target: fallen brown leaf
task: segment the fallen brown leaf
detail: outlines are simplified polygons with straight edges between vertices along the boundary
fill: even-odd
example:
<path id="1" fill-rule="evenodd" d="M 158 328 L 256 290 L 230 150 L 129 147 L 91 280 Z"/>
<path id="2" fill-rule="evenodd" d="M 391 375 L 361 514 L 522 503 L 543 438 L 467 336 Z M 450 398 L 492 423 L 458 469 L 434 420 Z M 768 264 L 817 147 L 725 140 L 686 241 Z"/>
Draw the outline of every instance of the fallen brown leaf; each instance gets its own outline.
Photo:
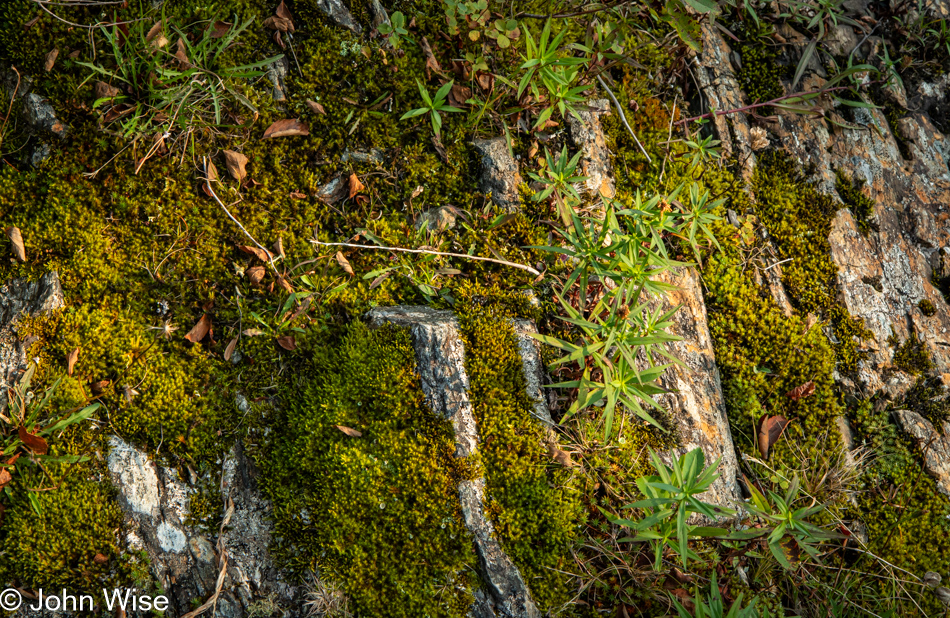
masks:
<path id="1" fill-rule="evenodd" d="M 232 357 L 239 339 L 238 337 L 234 337 L 227 345 L 224 353 L 224 358 L 226 361 L 230 361 Z"/>
<path id="2" fill-rule="evenodd" d="M 266 269 L 262 266 L 255 266 L 248 268 L 245 272 L 251 284 L 255 286 L 259 285 L 263 279 L 266 273 Z"/>
<path id="3" fill-rule="evenodd" d="M 6 233 L 12 244 L 15 257 L 22 262 L 26 262 L 26 256 L 24 243 L 19 228 L 15 227 L 7 228 Z"/>
<path id="4" fill-rule="evenodd" d="M 277 342 L 280 347 L 288 351 L 292 351 L 296 349 L 296 344 L 294 336 L 286 335 L 277 338 Z"/>
<path id="5" fill-rule="evenodd" d="M 163 30 L 161 21 L 155 22 L 146 35 L 145 39 L 147 43 L 151 43 Z"/>
<path id="6" fill-rule="evenodd" d="M 210 36 L 212 39 L 216 39 L 224 37 L 231 28 L 232 24 L 225 22 L 221 21 L 217 21 L 209 28 L 213 28 Z"/>
<path id="7" fill-rule="evenodd" d="M 348 181 L 349 193 L 348 197 L 352 198 L 358 193 L 364 189 L 365 187 L 360 181 L 356 174 L 352 173 L 349 177 Z"/>
<path id="8" fill-rule="evenodd" d="M 779 439 L 790 422 L 782 415 L 770 416 L 765 414 L 759 419 L 758 436 L 758 442 L 759 450 L 763 458 L 767 460 L 771 448 Z"/>
<path id="9" fill-rule="evenodd" d="M 306 104 L 311 111 L 324 115 L 326 114 L 324 107 L 320 103 L 310 100 L 306 100 Z"/>
<path id="10" fill-rule="evenodd" d="M 457 107 L 466 107 L 469 105 L 465 102 L 472 97 L 472 90 L 466 86 L 456 83 L 451 88 L 447 98 L 450 105 Z"/>
<path id="11" fill-rule="evenodd" d="M 204 314 L 189 332 L 185 335 L 185 339 L 192 343 L 196 343 L 202 340 L 210 331 L 212 324 L 211 318 L 208 314 Z"/>
<path id="12" fill-rule="evenodd" d="M 430 71 L 441 73 L 441 67 L 434 55 L 429 43 L 425 37 L 422 37 L 421 42 L 421 47 L 425 57 L 425 64 L 424 66 L 427 78 L 430 77 Z"/>
<path id="13" fill-rule="evenodd" d="M 354 271 L 352 267 L 346 258 L 342 253 L 338 251 L 335 256 L 336 261 L 347 274 L 354 277 Z"/>
<path id="14" fill-rule="evenodd" d="M 334 425 L 338 430 L 350 437 L 361 437 L 362 433 L 359 431 L 345 426 L 339 425 Z"/>
<path id="15" fill-rule="evenodd" d="M 241 245 L 237 245 L 237 248 L 244 253 L 255 257 L 264 262 L 269 262 L 272 258 L 271 254 L 265 250 L 254 246 Z"/>
<path id="16" fill-rule="evenodd" d="M 179 63 L 179 68 L 182 70 L 186 70 L 192 67 L 192 66 L 186 54 L 187 47 L 184 40 L 181 36 L 177 42 L 175 56 Z"/>
<path id="17" fill-rule="evenodd" d="M 492 89 L 495 79 L 493 74 L 483 72 L 479 72 L 476 76 L 476 80 L 479 86 L 485 91 L 489 91 Z"/>
<path id="18" fill-rule="evenodd" d="M 304 136 L 309 135 L 309 126 L 304 122 L 298 119 L 286 119 L 273 122 L 265 131 L 262 139 L 268 139 L 289 136 Z"/>
<path id="19" fill-rule="evenodd" d="M 295 30 L 292 20 L 276 16 L 271 16 L 264 20 L 263 25 L 267 28 L 281 32 L 294 32 Z"/>
<path id="20" fill-rule="evenodd" d="M 569 453 L 557 447 L 556 445 L 549 443 L 547 446 L 548 455 L 557 463 L 565 467 L 571 467 L 575 465 Z"/>
<path id="21" fill-rule="evenodd" d="M 12 480 L 12 476 L 6 468 L 0 468 L 0 489 L 1 489 Z"/>
<path id="22" fill-rule="evenodd" d="M 275 12 L 277 16 L 286 19 L 291 20 L 292 16 L 284 1 L 285 0 L 281 0 Z"/>
<path id="23" fill-rule="evenodd" d="M 245 167 L 248 162 L 247 156 L 237 152 L 229 150 L 224 150 L 223 153 L 228 171 L 235 180 L 242 181 L 247 175 Z"/>
<path id="24" fill-rule="evenodd" d="M 809 381 L 789 391 L 786 395 L 794 401 L 811 396 L 815 392 L 816 386 L 813 381 Z"/>
<path id="25" fill-rule="evenodd" d="M 296 190 L 289 193 L 289 197 L 293 199 L 305 199 L 307 198 L 307 194 L 301 191 L 297 190 Z"/>
<path id="26" fill-rule="evenodd" d="M 41 12 L 40 14 L 38 14 L 27 22 L 23 24 L 23 28 L 25 29 L 29 29 L 38 22 L 42 14 Z"/>
<path id="27" fill-rule="evenodd" d="M 97 396 L 102 394 L 107 387 L 111 384 L 111 380 L 100 380 L 90 384 L 93 394 Z"/>
<path id="28" fill-rule="evenodd" d="M 75 365 L 78 359 L 80 348 L 77 347 L 68 354 L 67 359 L 67 373 L 69 377 L 73 375 Z"/>
<path id="29" fill-rule="evenodd" d="M 216 167 L 213 163 L 209 158 L 207 162 L 206 169 L 206 177 L 208 181 L 212 182 L 216 182 L 219 180 L 219 176 Z"/>
<path id="30" fill-rule="evenodd" d="M 108 562 L 109 558 L 103 554 L 101 553 L 96 553 L 94 557 L 94 562 L 97 564 L 104 564 Z"/>
<path id="31" fill-rule="evenodd" d="M 293 288 L 286 278 L 282 276 L 278 276 L 277 279 L 278 284 L 288 293 L 293 293 L 294 289 Z"/>
<path id="32" fill-rule="evenodd" d="M 272 246 L 272 248 L 275 254 L 282 258 L 286 257 L 281 237 L 279 237 Z"/>
<path id="33" fill-rule="evenodd" d="M 45 455 L 48 451 L 48 444 L 42 437 L 29 433 L 22 425 L 18 429 L 18 438 L 33 452 L 38 455 Z"/>
<path id="34" fill-rule="evenodd" d="M 59 48 L 53 48 L 46 56 L 44 62 L 44 69 L 47 73 L 51 71 L 59 54 Z"/>

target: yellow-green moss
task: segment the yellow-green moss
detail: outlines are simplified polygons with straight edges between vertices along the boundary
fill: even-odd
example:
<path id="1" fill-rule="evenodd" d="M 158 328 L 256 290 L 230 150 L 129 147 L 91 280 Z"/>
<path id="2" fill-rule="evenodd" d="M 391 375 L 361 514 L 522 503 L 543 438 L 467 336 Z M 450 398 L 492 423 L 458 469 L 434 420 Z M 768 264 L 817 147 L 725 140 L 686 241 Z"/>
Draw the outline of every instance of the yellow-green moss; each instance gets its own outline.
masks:
<path id="1" fill-rule="evenodd" d="M 764 22 L 756 21 L 747 16 L 744 20 L 737 22 L 735 31 L 742 41 L 737 48 L 741 61 L 740 67 L 736 76 L 749 104 L 762 103 L 781 97 L 784 93 L 782 81 L 788 70 L 778 62 L 778 56 L 770 36 L 772 26 Z M 767 113 L 769 108 L 764 108 L 756 111 L 760 114 Z"/>
<path id="2" fill-rule="evenodd" d="M 889 345 L 895 350 L 891 361 L 896 368 L 914 375 L 925 373 L 933 369 L 934 365 L 930 352 L 926 344 L 917 337 L 916 333 L 911 333 L 906 341 L 900 343 L 896 335 L 892 333 L 888 340 Z"/>
<path id="3" fill-rule="evenodd" d="M 875 202 L 861 191 L 865 182 L 861 180 L 852 180 L 843 170 L 836 170 L 836 176 L 835 189 L 846 206 L 850 208 L 861 233 L 866 236 L 872 231 L 878 231 L 878 226 L 874 219 L 874 210 Z"/>
<path id="4" fill-rule="evenodd" d="M 922 299 L 917 306 L 926 317 L 933 317 L 936 313 L 936 308 L 930 300 L 926 299 Z"/>

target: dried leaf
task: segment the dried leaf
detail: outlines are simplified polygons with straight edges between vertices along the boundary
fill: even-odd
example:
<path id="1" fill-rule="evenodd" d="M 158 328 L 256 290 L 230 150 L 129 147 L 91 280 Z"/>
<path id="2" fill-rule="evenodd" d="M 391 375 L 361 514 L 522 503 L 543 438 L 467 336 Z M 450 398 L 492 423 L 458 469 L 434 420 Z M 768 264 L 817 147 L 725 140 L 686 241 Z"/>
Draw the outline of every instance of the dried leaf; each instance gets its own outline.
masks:
<path id="1" fill-rule="evenodd" d="M 255 246 L 237 245 L 237 248 L 244 253 L 255 257 L 264 262 L 269 262 L 272 258 L 271 254 L 265 250 Z"/>
<path id="2" fill-rule="evenodd" d="M 305 199 L 307 198 L 307 194 L 301 191 L 297 190 L 296 190 L 289 193 L 289 197 L 293 199 Z"/>
<path id="3" fill-rule="evenodd" d="M 368 289 L 372 290 L 383 282 L 388 277 L 390 273 L 387 272 L 375 278 L 371 283 Z"/>
<path id="4" fill-rule="evenodd" d="M 311 100 L 306 100 L 306 104 L 311 111 L 324 115 L 326 114 L 324 107 L 321 104 Z"/>
<path id="5" fill-rule="evenodd" d="M 285 0 L 281 0 L 275 12 L 277 16 L 288 20 L 292 19 L 292 16 L 284 1 Z"/>
<path id="6" fill-rule="evenodd" d="M 275 122 L 266 129 L 262 139 L 268 139 L 289 136 L 304 136 L 309 135 L 309 126 L 304 122 L 298 119 L 283 119 Z"/>
<path id="7" fill-rule="evenodd" d="M 493 74 L 483 72 L 479 72 L 476 76 L 476 80 L 479 86 L 485 91 L 489 91 L 492 89 L 495 79 Z"/>
<path id="8" fill-rule="evenodd" d="M 44 69 L 47 73 L 51 71 L 59 54 L 59 48 L 54 48 L 46 55 L 44 63 Z"/>
<path id="9" fill-rule="evenodd" d="M 224 353 L 224 358 L 226 361 L 230 361 L 232 357 L 239 339 L 238 337 L 234 337 L 227 345 Z"/>
<path id="10" fill-rule="evenodd" d="M 42 437 L 29 433 L 22 425 L 18 429 L 18 438 L 32 451 L 38 455 L 45 455 L 48 451 L 48 444 Z"/>
<path id="11" fill-rule="evenodd" d="M 279 237 L 276 242 L 271 246 L 275 254 L 282 258 L 286 257 L 281 237 Z"/>
<path id="12" fill-rule="evenodd" d="M 355 173 L 350 174 L 348 181 L 349 193 L 348 197 L 352 198 L 358 193 L 364 189 L 365 187 L 360 181 Z"/>
<path id="13" fill-rule="evenodd" d="M 441 67 L 434 55 L 432 50 L 426 38 L 422 36 L 421 43 L 421 47 L 425 57 L 425 69 L 427 78 L 430 77 L 430 71 L 441 73 Z"/>
<path id="14" fill-rule="evenodd" d="M 115 87 L 102 81 L 97 81 L 94 87 L 94 92 L 97 99 L 108 98 L 112 98 L 121 94 L 121 91 Z"/>
<path id="15" fill-rule="evenodd" d="M 224 150 L 223 153 L 228 171 L 233 178 L 239 182 L 243 180 L 247 175 L 245 167 L 248 162 L 247 156 L 237 152 L 229 150 Z"/>
<path id="16" fill-rule="evenodd" d="M 213 163 L 209 158 L 207 162 L 206 169 L 205 171 L 207 180 L 211 182 L 216 182 L 219 180 L 219 176 L 216 167 Z"/>
<path id="17" fill-rule="evenodd" d="M 266 273 L 266 269 L 262 266 L 255 266 L 248 268 L 245 272 L 251 284 L 255 286 L 259 285 L 263 279 Z"/>
<path id="18" fill-rule="evenodd" d="M 101 565 L 106 563 L 110 560 L 109 559 L 108 557 L 101 553 L 96 553 L 94 557 L 94 562 Z"/>
<path id="19" fill-rule="evenodd" d="M 440 135 L 431 135 L 431 141 L 440 160 L 444 163 L 448 163 L 447 152 L 439 136 Z"/>
<path id="20" fill-rule="evenodd" d="M 186 70 L 192 67 L 192 66 L 186 54 L 187 48 L 183 38 L 181 36 L 177 42 L 175 57 L 179 63 L 179 68 L 182 70 Z"/>
<path id="21" fill-rule="evenodd" d="M 212 30 L 210 37 L 213 39 L 218 39 L 224 37 L 231 28 L 232 24 L 225 22 L 221 21 L 217 21 L 211 26 Z"/>
<path id="22" fill-rule="evenodd" d="M 467 107 L 466 101 L 472 97 L 472 90 L 466 86 L 457 83 L 453 85 L 448 94 L 448 100 L 449 104 L 455 107 Z"/>
<path id="23" fill-rule="evenodd" d="M 354 276 L 354 271 L 349 262 L 342 253 L 338 251 L 335 256 L 337 262 L 345 272 L 351 276 Z"/>
<path id="24" fill-rule="evenodd" d="M 292 351 L 296 349 L 296 344 L 294 336 L 286 335 L 277 338 L 277 342 L 280 347 L 288 351 Z"/>
<path id="25" fill-rule="evenodd" d="M 286 278 L 282 276 L 278 276 L 277 279 L 278 284 L 288 293 L 293 293 L 294 289 L 293 288 Z"/>
<path id="26" fill-rule="evenodd" d="M 782 415 L 770 416 L 765 414 L 759 419 L 758 436 L 758 443 L 760 452 L 763 458 L 767 460 L 771 448 L 779 439 L 790 422 Z"/>
<path id="27" fill-rule="evenodd" d="M 295 30 L 292 20 L 275 16 L 271 16 L 264 20 L 263 25 L 267 28 L 281 32 L 294 32 Z"/>
<path id="28" fill-rule="evenodd" d="M 111 384 L 111 380 L 102 380 L 94 382 L 90 385 L 92 391 L 94 395 L 101 395 L 107 387 Z"/>
<path id="29" fill-rule="evenodd" d="M 815 392 L 816 386 L 813 381 L 809 381 L 789 391 L 786 395 L 794 401 L 811 396 Z"/>
<path id="30" fill-rule="evenodd" d="M 12 480 L 12 476 L 6 468 L 0 468 L 0 489 L 1 489 Z"/>
<path id="31" fill-rule="evenodd" d="M 363 436 L 361 432 L 352 428 L 340 425 L 334 425 L 338 430 L 350 437 L 354 437 L 354 438 Z"/>
<path id="32" fill-rule="evenodd" d="M 145 39 L 147 43 L 151 43 L 163 30 L 161 21 L 155 22 L 146 35 Z"/>
<path id="33" fill-rule="evenodd" d="M 24 243 L 19 228 L 15 227 L 11 227 L 6 230 L 6 233 L 12 244 L 15 257 L 22 262 L 26 262 L 26 256 Z"/>
<path id="34" fill-rule="evenodd" d="M 212 324 L 211 318 L 208 314 L 204 314 L 190 331 L 185 335 L 185 339 L 193 343 L 196 343 L 202 340 L 210 331 Z"/>
<path id="35" fill-rule="evenodd" d="M 75 365 L 78 359 L 80 348 L 77 347 L 68 354 L 67 359 L 67 373 L 69 377 L 73 375 Z"/>

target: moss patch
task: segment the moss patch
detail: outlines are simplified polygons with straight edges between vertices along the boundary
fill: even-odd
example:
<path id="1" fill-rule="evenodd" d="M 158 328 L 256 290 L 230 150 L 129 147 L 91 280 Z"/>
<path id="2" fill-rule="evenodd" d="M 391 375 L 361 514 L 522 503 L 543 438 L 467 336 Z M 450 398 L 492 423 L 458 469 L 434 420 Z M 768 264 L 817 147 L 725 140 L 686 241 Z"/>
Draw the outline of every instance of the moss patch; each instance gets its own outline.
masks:
<path id="1" fill-rule="evenodd" d="M 835 188 L 839 196 L 847 207 L 851 209 L 853 215 L 862 234 L 866 236 L 872 231 L 878 231 L 878 226 L 874 219 L 874 210 L 875 202 L 865 194 L 862 189 L 864 184 L 863 180 L 852 180 L 843 170 L 837 170 Z"/>

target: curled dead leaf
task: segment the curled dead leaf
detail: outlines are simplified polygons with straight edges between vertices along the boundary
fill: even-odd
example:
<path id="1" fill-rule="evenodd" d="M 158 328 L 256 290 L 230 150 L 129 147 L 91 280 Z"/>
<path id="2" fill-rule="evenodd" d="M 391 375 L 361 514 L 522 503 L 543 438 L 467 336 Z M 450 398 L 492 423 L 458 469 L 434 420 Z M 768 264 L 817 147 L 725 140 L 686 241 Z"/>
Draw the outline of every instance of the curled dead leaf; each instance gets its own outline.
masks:
<path id="1" fill-rule="evenodd" d="M 120 95 L 121 91 L 118 88 L 106 83 L 102 81 L 97 81 L 94 86 L 94 92 L 97 99 L 108 98 L 112 98 Z"/>
<path id="2" fill-rule="evenodd" d="M 91 383 L 90 387 L 94 395 L 98 396 L 102 394 L 105 390 L 111 384 L 111 380 L 100 380 L 95 382 Z"/>
<path id="3" fill-rule="evenodd" d="M 26 262 L 26 257 L 25 248 L 21 232 L 18 227 L 7 228 L 6 233 L 12 244 L 14 255 L 19 261 Z"/>
<path id="4" fill-rule="evenodd" d="M 293 199 L 305 199 L 307 198 L 307 194 L 301 191 L 297 190 L 296 190 L 289 193 L 289 197 Z"/>
<path id="5" fill-rule="evenodd" d="M 224 150 L 223 153 L 228 171 L 233 178 L 239 182 L 243 180 L 247 175 L 245 167 L 248 162 L 247 157 L 241 153 L 229 150 Z"/>
<path id="6" fill-rule="evenodd" d="M 338 425 L 334 425 L 338 430 L 350 437 L 361 437 L 362 433 L 359 431 L 346 426 Z"/>
<path id="7" fill-rule="evenodd" d="M 235 337 L 227 344 L 224 354 L 224 358 L 226 361 L 230 361 L 234 353 L 239 337 Z"/>
<path id="8" fill-rule="evenodd" d="M 293 293 L 294 289 L 286 278 L 282 276 L 278 276 L 277 279 L 278 284 L 280 285 L 282 289 L 289 293 Z"/>
<path id="9" fill-rule="evenodd" d="M 192 67 L 192 65 L 189 60 L 186 53 L 187 47 L 183 38 L 181 37 L 177 40 L 175 56 L 179 63 L 179 68 L 182 70 L 186 70 Z"/>
<path id="10" fill-rule="evenodd" d="M 771 416 L 765 414 L 759 419 L 758 436 L 758 442 L 759 450 L 763 458 L 767 460 L 771 448 L 779 439 L 789 424 L 789 421 L 781 415 Z"/>
<path id="11" fill-rule="evenodd" d="M 226 22 L 220 21 L 216 21 L 211 27 L 210 25 L 211 31 L 210 38 L 214 39 L 218 39 L 224 37 L 231 28 L 232 24 Z"/>
<path id="12" fill-rule="evenodd" d="M 429 43 L 425 37 L 422 37 L 420 45 L 425 57 L 425 69 L 427 78 L 430 77 L 430 71 L 438 73 L 441 73 L 441 67 L 434 55 Z"/>
<path id="13" fill-rule="evenodd" d="M 547 446 L 547 450 L 550 457 L 557 463 L 565 467 L 573 467 L 575 464 L 571 458 L 570 453 L 559 448 L 555 445 L 550 443 Z"/>
<path id="14" fill-rule="evenodd" d="M 18 429 L 18 438 L 33 452 L 38 455 L 45 455 L 48 451 L 48 444 L 42 437 L 29 433 L 22 425 Z"/>
<path id="15" fill-rule="evenodd" d="M 189 332 L 185 335 L 185 339 L 192 343 L 196 343 L 202 340 L 210 332 L 212 325 L 212 321 L 209 314 L 204 314 Z"/>
<path id="16" fill-rule="evenodd" d="M 453 85 L 448 94 L 448 100 L 449 104 L 455 107 L 467 107 L 467 102 L 472 96 L 472 90 L 466 86 L 457 83 Z"/>
<path id="17" fill-rule="evenodd" d="M 320 103 L 311 100 L 307 100 L 306 104 L 311 111 L 324 115 L 326 114 L 325 109 Z"/>
<path id="18" fill-rule="evenodd" d="M 271 16 L 264 20 L 263 25 L 267 28 L 281 32 L 294 32 L 295 30 L 292 20 L 276 16 Z"/>
<path id="19" fill-rule="evenodd" d="M 261 139 L 268 139 L 289 136 L 304 136 L 309 135 L 309 126 L 304 122 L 298 119 L 286 119 L 273 122 L 265 131 Z"/>
<path id="20" fill-rule="evenodd" d="M 348 181 L 349 193 L 348 197 L 352 198 L 358 193 L 364 189 L 365 187 L 361 182 L 355 173 L 350 174 Z"/>
<path id="21" fill-rule="evenodd" d="M 335 256 L 336 261 L 347 274 L 354 277 L 354 271 L 352 267 L 346 258 L 342 253 L 338 251 Z"/>
<path id="22" fill-rule="evenodd" d="M 248 268 L 245 272 L 251 284 L 255 286 L 259 285 L 263 279 L 266 273 L 266 269 L 262 266 L 255 266 Z"/>
<path id="23" fill-rule="evenodd" d="M 272 248 L 275 254 L 282 258 L 286 257 L 281 237 L 279 237 L 272 246 Z"/>
<path id="24" fill-rule="evenodd" d="M 288 351 L 292 351 L 296 349 L 296 344 L 294 336 L 286 335 L 277 338 L 277 342 L 280 347 Z"/>
<path id="25" fill-rule="evenodd" d="M 283 0 L 281 1 L 275 12 L 277 16 L 286 19 L 291 20 L 292 18 L 290 11 Z"/>
<path id="26" fill-rule="evenodd" d="M 809 381 L 789 391 L 786 395 L 794 401 L 811 396 L 816 391 L 816 386 L 813 381 Z"/>
<path id="27" fill-rule="evenodd" d="M 237 245 L 237 248 L 244 253 L 255 257 L 262 261 L 267 262 L 273 258 L 270 253 L 258 247 L 243 245 Z"/>
<path id="28" fill-rule="evenodd" d="M 0 490 L 12 480 L 12 476 L 6 468 L 0 468 Z"/>
<path id="29" fill-rule="evenodd" d="M 106 563 L 110 560 L 109 559 L 108 557 L 101 553 L 96 553 L 94 557 L 94 562 L 101 565 Z"/>
<path id="30" fill-rule="evenodd" d="M 59 54 L 59 48 L 53 48 L 46 56 L 44 62 L 44 69 L 47 73 L 51 71 Z"/>
<path id="31" fill-rule="evenodd" d="M 67 373 L 69 377 L 73 375 L 75 365 L 78 359 L 80 348 L 77 347 L 68 354 L 67 359 Z"/>

